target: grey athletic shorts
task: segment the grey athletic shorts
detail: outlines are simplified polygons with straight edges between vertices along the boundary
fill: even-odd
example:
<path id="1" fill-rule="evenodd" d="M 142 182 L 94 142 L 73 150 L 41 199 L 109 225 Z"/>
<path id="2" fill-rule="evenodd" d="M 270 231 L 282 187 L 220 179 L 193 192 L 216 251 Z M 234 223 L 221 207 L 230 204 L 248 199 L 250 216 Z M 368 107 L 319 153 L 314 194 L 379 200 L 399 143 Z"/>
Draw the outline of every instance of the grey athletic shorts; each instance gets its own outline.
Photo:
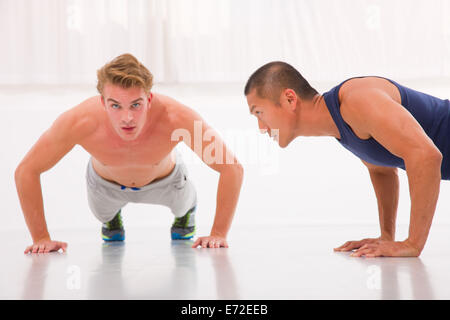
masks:
<path id="1" fill-rule="evenodd" d="M 175 217 L 181 217 L 191 208 L 196 205 L 197 197 L 195 187 L 189 178 L 186 166 L 183 162 L 180 154 L 175 149 L 176 157 L 176 163 L 172 172 L 167 176 L 140 188 L 135 188 L 125 187 L 110 181 L 105 180 L 96 173 L 92 165 L 92 157 L 89 161 L 86 174 L 88 203 L 91 210 L 98 220 L 104 223 L 113 219 L 117 212 L 129 202 L 138 203 L 156 204 L 165 206 L 170 208 Z"/>

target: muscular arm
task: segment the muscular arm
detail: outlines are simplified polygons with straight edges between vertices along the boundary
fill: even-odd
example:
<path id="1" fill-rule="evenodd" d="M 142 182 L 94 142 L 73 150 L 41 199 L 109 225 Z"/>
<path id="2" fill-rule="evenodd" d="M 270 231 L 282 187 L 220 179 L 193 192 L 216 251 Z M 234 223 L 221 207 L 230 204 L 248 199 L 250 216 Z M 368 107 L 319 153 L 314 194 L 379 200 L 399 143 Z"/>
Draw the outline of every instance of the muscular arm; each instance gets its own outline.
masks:
<path id="1" fill-rule="evenodd" d="M 45 131 L 19 164 L 15 172 L 15 177 L 16 187 L 25 220 L 31 235 L 34 244 L 51 242 L 45 219 L 42 191 L 40 180 L 40 175 L 51 168 L 66 154 L 73 148 L 76 143 L 78 138 L 86 132 L 85 125 L 79 118 L 75 109 L 71 109 L 60 116 L 46 132 Z"/>
<path id="2" fill-rule="evenodd" d="M 210 237 L 199 238 L 193 245 L 212 246 L 208 241 L 222 241 L 223 246 L 227 247 L 226 239 L 234 214 L 237 204 L 243 179 L 243 168 L 236 158 L 226 146 L 216 131 L 205 122 L 196 112 L 189 108 L 183 106 L 180 111 L 180 115 L 177 120 L 175 130 L 185 130 L 190 139 L 182 139 L 208 166 L 220 174 L 217 191 L 216 211 L 213 225 L 211 230 Z M 219 246 L 220 244 L 214 242 L 213 246 Z"/>
<path id="3" fill-rule="evenodd" d="M 401 105 L 395 101 L 381 89 L 373 88 L 360 89 L 348 93 L 342 102 L 351 125 L 362 128 L 393 154 L 403 159 L 408 177 L 411 201 L 410 224 L 408 238 L 400 244 L 395 244 L 388 245 L 378 251 L 379 255 L 408 255 L 418 256 L 423 249 L 426 242 L 439 195 L 442 156 L 440 152 L 411 114 Z"/>

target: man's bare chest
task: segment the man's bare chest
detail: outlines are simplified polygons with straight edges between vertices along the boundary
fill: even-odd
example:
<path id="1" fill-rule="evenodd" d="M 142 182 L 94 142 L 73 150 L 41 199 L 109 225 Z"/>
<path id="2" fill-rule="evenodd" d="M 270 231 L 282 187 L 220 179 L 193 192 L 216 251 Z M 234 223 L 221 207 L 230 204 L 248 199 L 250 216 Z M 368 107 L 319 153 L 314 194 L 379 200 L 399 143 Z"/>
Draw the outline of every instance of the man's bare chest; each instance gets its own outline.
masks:
<path id="1" fill-rule="evenodd" d="M 146 167 L 158 165 L 163 160 L 164 160 L 176 145 L 176 142 L 172 141 L 169 136 L 163 133 L 151 134 L 145 136 L 136 141 L 125 142 L 117 139 L 103 132 L 98 132 L 82 142 L 81 146 L 104 166 L 115 167 Z"/>

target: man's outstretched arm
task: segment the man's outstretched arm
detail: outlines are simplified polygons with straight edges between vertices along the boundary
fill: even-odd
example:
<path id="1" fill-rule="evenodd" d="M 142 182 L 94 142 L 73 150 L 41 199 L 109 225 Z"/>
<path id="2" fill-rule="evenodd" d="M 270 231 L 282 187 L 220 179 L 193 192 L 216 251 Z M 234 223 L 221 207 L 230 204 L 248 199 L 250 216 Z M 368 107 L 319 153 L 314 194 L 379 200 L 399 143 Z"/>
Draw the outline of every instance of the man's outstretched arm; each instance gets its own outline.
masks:
<path id="1" fill-rule="evenodd" d="M 355 252 L 352 256 L 419 256 L 425 245 L 434 214 L 439 194 L 441 175 L 442 154 L 426 134 L 420 125 L 406 109 L 381 90 L 372 88 L 355 90 L 346 97 L 345 107 L 351 121 L 356 127 L 363 128 L 377 141 L 393 154 L 403 159 L 408 178 L 411 201 L 410 226 L 408 238 L 400 242 L 380 240 L 376 243 L 364 245 Z"/>
<path id="2" fill-rule="evenodd" d="M 210 235 L 204 237 L 200 237 L 194 242 L 193 247 L 229 247 L 226 238 L 231 225 L 234 214 L 238 201 L 243 178 L 243 167 L 232 153 L 225 145 L 223 141 L 215 130 L 211 127 L 195 112 L 191 109 L 183 106 L 177 121 L 176 129 L 186 130 L 189 134 L 189 141 L 182 139 L 209 167 L 220 173 L 217 191 L 215 218 L 213 224 Z"/>
<path id="3" fill-rule="evenodd" d="M 25 253 L 41 253 L 60 250 L 61 249 L 65 251 L 67 244 L 63 242 L 56 241 L 52 241 L 48 231 L 45 219 L 42 191 L 40 179 L 40 175 L 51 168 L 66 154 L 73 148 L 78 138 L 86 132 L 86 123 L 82 124 L 78 119 L 76 112 L 72 109 L 61 115 L 53 124 L 38 140 L 20 163 L 15 172 L 15 177 L 16 187 L 24 217 L 32 238 L 33 244 L 25 249 Z"/>

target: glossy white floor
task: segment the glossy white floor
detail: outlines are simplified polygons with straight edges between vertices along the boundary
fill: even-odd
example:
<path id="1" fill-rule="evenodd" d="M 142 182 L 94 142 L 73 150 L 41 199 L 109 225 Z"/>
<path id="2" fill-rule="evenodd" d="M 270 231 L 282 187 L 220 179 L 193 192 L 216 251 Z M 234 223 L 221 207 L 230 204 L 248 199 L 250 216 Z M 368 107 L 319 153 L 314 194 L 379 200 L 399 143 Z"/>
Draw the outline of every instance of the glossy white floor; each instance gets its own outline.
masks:
<path id="1" fill-rule="evenodd" d="M 189 241 L 169 241 L 167 228 L 132 228 L 127 230 L 127 239 L 125 243 L 102 244 L 97 230 L 62 230 L 53 233 L 56 239 L 63 239 L 69 242 L 68 252 L 36 255 L 23 255 L 22 250 L 27 243 L 23 235 L 9 233 L 2 233 L 8 244 L 3 249 L 0 298 L 7 299 L 450 299 L 448 284 L 450 280 L 450 227 L 436 227 L 425 251 L 420 258 L 353 258 L 347 253 L 333 253 L 332 248 L 353 234 L 375 233 L 374 228 L 363 226 L 344 227 L 326 226 L 310 226 L 242 227 L 235 227 L 229 249 L 192 249 Z"/>
<path id="2" fill-rule="evenodd" d="M 257 133 L 256 121 L 250 117 L 240 85 L 155 86 L 155 90 L 172 96 L 197 110 L 226 137 L 225 141 L 233 146 L 233 138 L 238 137 L 232 148 L 244 165 L 246 173 L 240 200 L 229 236 L 230 249 L 190 249 L 190 242 L 170 242 L 169 228 L 172 218 L 167 208 L 147 205 L 130 204 L 123 210 L 127 237 L 125 243 L 108 245 L 102 243 L 99 233 L 100 224 L 91 214 L 87 205 L 84 175 L 89 155 L 77 145 L 60 163 L 41 177 L 45 202 L 47 222 L 52 238 L 70 243 L 67 253 L 53 253 L 45 255 L 24 255 L 23 251 L 30 241 L 17 198 L 13 178 L 14 168 L 34 142 L 59 114 L 95 93 L 92 88 L 74 87 L 0 87 L 0 95 L 3 120 L 0 176 L 4 182 L 0 187 L 2 198 L 2 221 L 0 231 L 4 240 L 2 260 L 0 267 L 0 299 L 450 299 L 447 285 L 450 280 L 450 183 L 442 182 L 440 199 L 427 245 L 420 258 L 351 258 L 348 253 L 334 253 L 332 249 L 346 241 L 378 235 L 376 203 L 367 173 L 359 161 L 330 138 L 299 138 L 286 149 L 280 150 L 265 136 L 254 141 L 251 132 Z M 188 156 L 190 151 L 180 145 L 199 195 L 198 236 L 209 232 L 214 216 L 217 174 Z M 406 237 L 409 215 L 409 199 L 406 175 L 400 171 L 401 191 L 398 219 L 398 240 Z M 445 98 L 450 97 L 448 82 L 411 83 L 411 87 Z M 329 84 L 318 84 L 317 89 L 322 92 L 330 88 Z M 256 155 L 248 152 L 256 144 Z"/>

